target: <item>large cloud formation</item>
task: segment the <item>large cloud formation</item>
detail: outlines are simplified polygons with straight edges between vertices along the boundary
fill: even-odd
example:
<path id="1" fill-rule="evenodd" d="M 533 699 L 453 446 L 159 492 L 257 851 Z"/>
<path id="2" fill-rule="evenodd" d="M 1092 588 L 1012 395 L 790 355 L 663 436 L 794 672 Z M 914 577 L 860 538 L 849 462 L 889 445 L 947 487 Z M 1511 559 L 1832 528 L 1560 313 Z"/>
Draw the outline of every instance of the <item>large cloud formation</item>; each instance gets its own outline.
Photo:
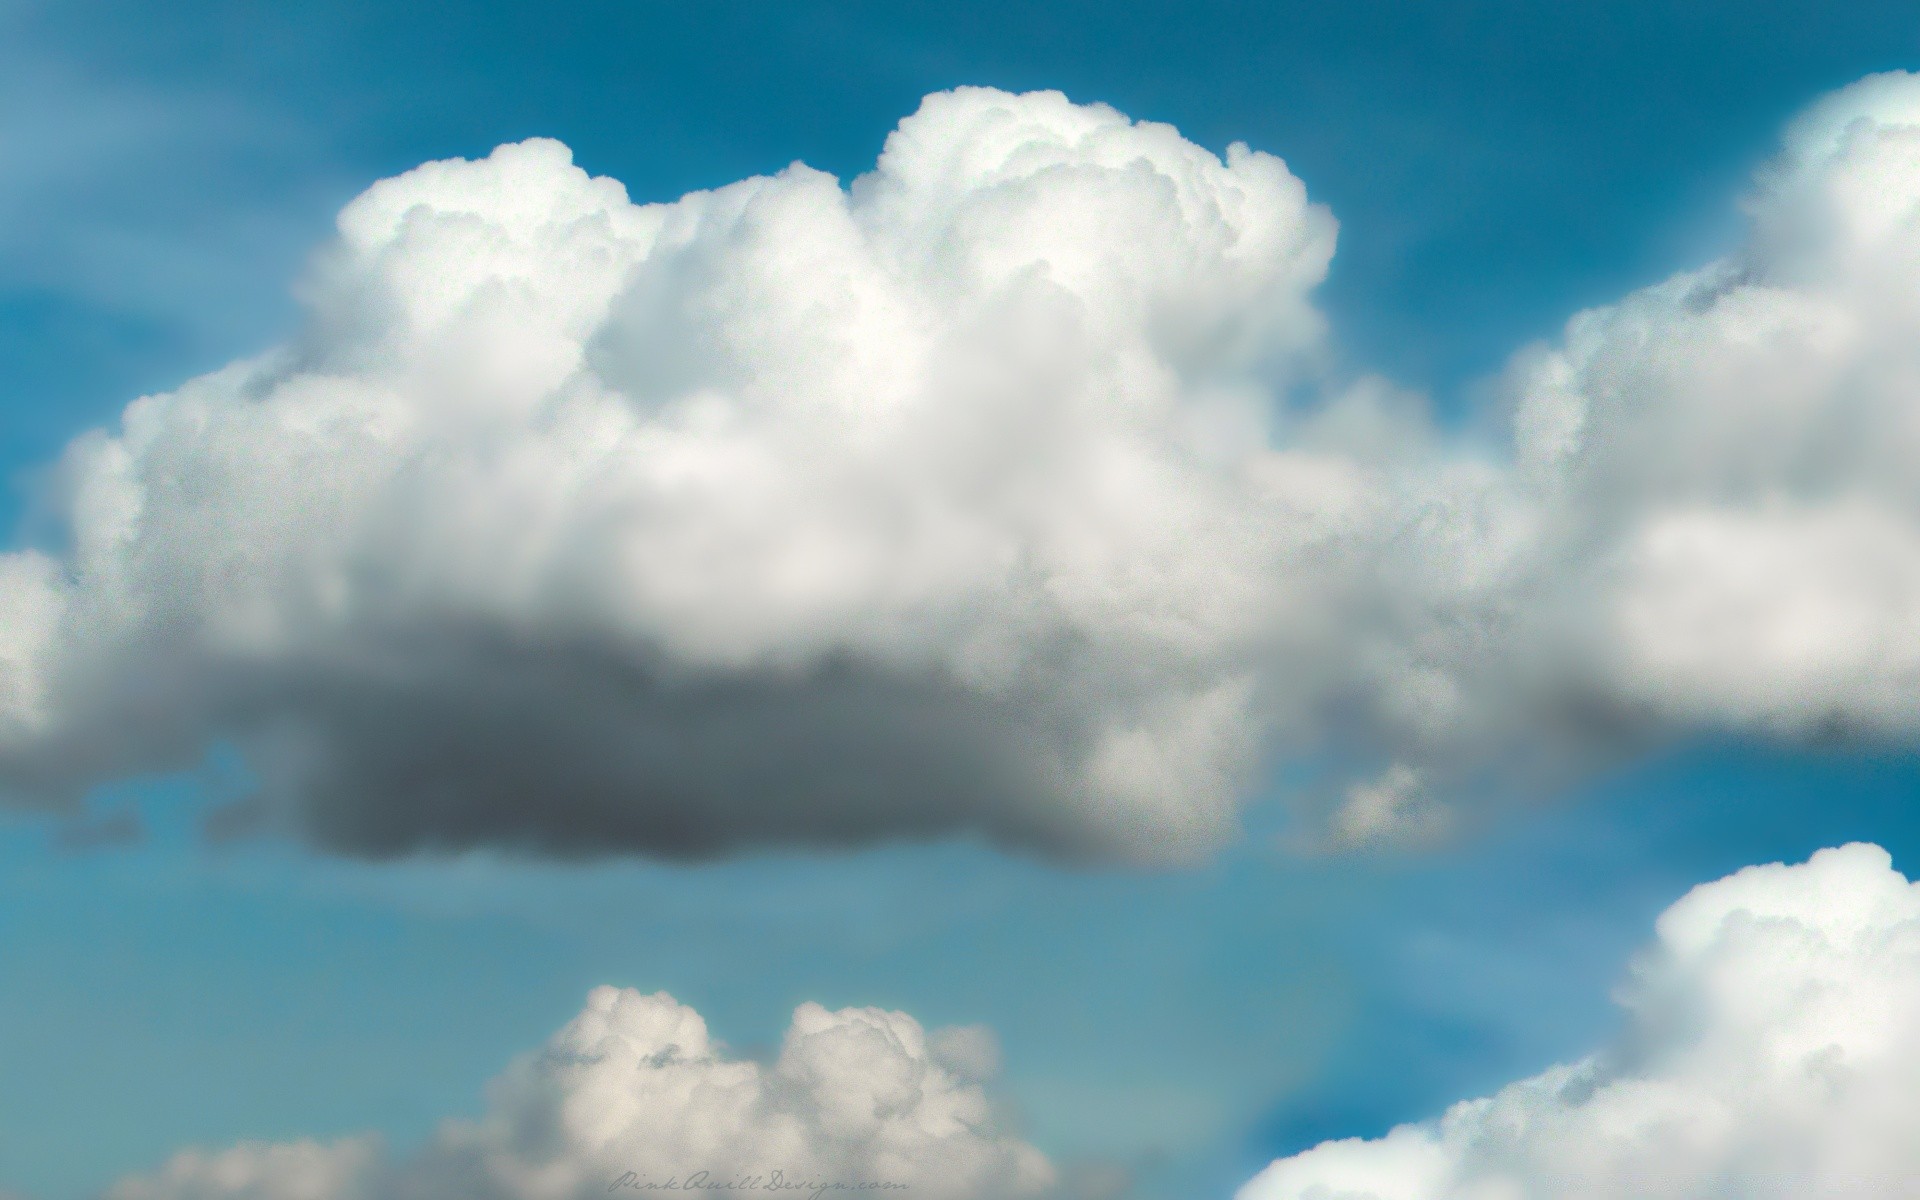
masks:
<path id="1" fill-rule="evenodd" d="M 17 798 L 56 805 L 115 775 L 192 764 L 212 744 L 238 747 L 259 787 L 250 814 L 352 854 L 477 846 L 695 856 L 766 843 L 844 843 L 965 831 L 1056 854 L 1168 861 L 1197 856 L 1229 839 L 1264 758 L 1313 756 L 1341 786 L 1304 802 L 1341 844 L 1444 830 L 1444 801 L 1693 727 L 1911 738 L 1920 722 L 1920 444 L 1920 80 L 1889 74 L 1837 93 L 1798 122 L 1750 201 L 1752 236 L 1730 257 L 1574 319 L 1560 343 L 1523 350 L 1506 375 L 1511 435 L 1475 449 L 1380 382 L 1336 383 L 1309 294 L 1328 268 L 1335 226 L 1277 159 L 1236 145 L 1221 159 L 1159 126 L 1061 98 L 970 89 L 930 96 L 850 189 L 804 167 L 645 207 L 541 140 L 414 170 L 356 199 L 309 289 L 311 322 L 291 345 L 131 406 L 119 428 L 75 443 L 53 500 L 67 544 L 0 558 L 0 777 Z"/>
<path id="2" fill-rule="evenodd" d="M 586 1008 L 537 1052 L 519 1060 L 489 1088 L 489 1108 L 477 1121 L 451 1120 L 415 1155 L 395 1158 L 371 1135 L 329 1142 L 245 1143 L 219 1151 L 186 1150 L 152 1173 L 125 1178 L 108 1191 L 107 1200 L 562 1200 L 671 1191 L 816 1195 L 852 1191 L 951 1200 L 1011 1200 L 1060 1194 L 1056 1171 L 1037 1150 L 994 1128 L 994 1110 L 980 1084 L 996 1067 L 992 1037 L 976 1027 L 927 1032 L 907 1014 L 873 1009 L 826 1010 L 810 1003 L 797 1009 L 779 1055 L 770 1065 L 733 1057 L 711 1039 L 699 1014 L 666 995 L 603 987 L 590 994 Z"/>
<path id="3" fill-rule="evenodd" d="M 1399 1127 L 1380 1140 L 1331 1142 L 1274 1164 L 1239 1192 L 1239 1200 L 1590 1200 L 1628 1196 L 1659 1200 L 1722 1196 L 1756 1200 L 1893 1200 L 1911 1195 L 1920 1171 L 1920 1107 L 1912 1087 L 1920 1068 L 1920 886 L 1907 881 L 1878 847 L 1858 844 L 1821 852 L 1804 864 L 1755 867 L 1696 889 L 1658 918 L 1656 940 L 1638 963 L 1623 996 L 1629 1024 L 1613 1045 L 1583 1061 L 1510 1085 L 1491 1098 L 1460 1103 L 1435 1122 Z"/>
<path id="4" fill-rule="evenodd" d="M 1094 853 L 1176 855 L 1222 839 L 1256 751 L 1254 644 L 1274 614 L 1270 585 L 1318 531 L 1319 492 L 1259 436 L 1261 392 L 1320 332 L 1305 295 L 1326 271 L 1334 226 L 1277 159 L 1236 146 L 1223 161 L 1160 127 L 1062 98 L 971 89 L 929 97 L 852 190 L 807 167 L 643 207 L 546 140 L 503 147 L 481 162 L 437 162 L 375 186 L 349 206 L 311 293 L 312 323 L 295 344 L 131 406 L 118 433 L 81 439 L 64 467 L 70 548 L 0 560 L 5 768 L 21 793 L 57 795 L 117 772 L 192 762 L 215 739 L 243 747 L 271 812 L 290 813 L 321 843 L 367 854 L 475 844 L 696 855 L 754 842 L 834 842 L 978 827 L 1007 842 Z"/>

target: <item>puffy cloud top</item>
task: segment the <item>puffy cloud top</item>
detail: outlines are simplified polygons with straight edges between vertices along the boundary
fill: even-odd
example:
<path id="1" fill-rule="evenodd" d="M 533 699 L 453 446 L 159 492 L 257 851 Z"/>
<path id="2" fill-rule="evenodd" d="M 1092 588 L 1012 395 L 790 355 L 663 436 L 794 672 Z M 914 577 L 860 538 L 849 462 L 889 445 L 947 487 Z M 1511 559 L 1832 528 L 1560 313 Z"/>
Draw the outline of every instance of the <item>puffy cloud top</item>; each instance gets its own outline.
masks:
<path id="1" fill-rule="evenodd" d="M 1381 1140 L 1330 1142 L 1271 1166 L 1239 1192 L 1239 1200 L 1595 1200 L 1607 1197 L 1890 1200 L 1909 1195 L 1920 1172 L 1920 1110 L 1912 1090 L 1920 1059 L 1920 886 L 1907 882 L 1879 847 L 1858 844 L 1819 853 L 1804 865 L 1755 867 L 1696 889 L 1658 918 L 1655 941 L 1637 964 L 1624 994 L 1628 1026 L 1615 1043 L 1586 1060 L 1510 1085 L 1491 1098 L 1462 1102 L 1436 1122 L 1397 1128 Z"/>
<path id="2" fill-rule="evenodd" d="M 1013 1200 L 1055 1193 L 1056 1173 L 1038 1151 L 994 1129 L 994 1111 L 978 1081 L 982 1030 L 943 1031 L 931 1039 L 906 1013 L 803 1005 L 796 1011 L 779 1056 L 770 1066 L 732 1057 L 711 1040 L 700 1015 L 665 995 L 602 987 L 590 994 L 585 1009 L 538 1052 L 518 1061 L 490 1087 L 488 1112 L 476 1121 L 448 1121 L 429 1145 L 410 1158 L 394 1159 L 367 1136 L 331 1142 L 247 1143 L 217 1152 L 185 1150 L 155 1172 L 120 1181 L 107 1200 L 440 1200 L 452 1196 L 497 1200 L 576 1200 L 610 1194 L 650 1194 L 669 1183 L 759 1184 L 732 1190 L 808 1192 L 810 1185 L 887 1184 L 897 1193 L 943 1200 Z M 946 1041 L 970 1050 L 949 1066 Z"/>

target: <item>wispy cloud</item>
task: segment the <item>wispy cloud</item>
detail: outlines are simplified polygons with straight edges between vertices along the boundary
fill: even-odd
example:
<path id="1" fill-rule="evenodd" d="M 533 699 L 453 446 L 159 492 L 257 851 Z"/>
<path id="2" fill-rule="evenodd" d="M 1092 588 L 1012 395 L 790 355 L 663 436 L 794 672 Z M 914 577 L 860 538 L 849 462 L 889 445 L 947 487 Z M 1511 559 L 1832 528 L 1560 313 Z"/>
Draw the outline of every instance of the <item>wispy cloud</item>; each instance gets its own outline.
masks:
<path id="1" fill-rule="evenodd" d="M 235 340 L 276 334 L 290 309 L 283 301 L 287 280 L 325 224 L 326 198 L 336 188 L 321 139 L 302 119 L 258 100 L 187 82 L 147 83 L 64 54 L 45 34 L 43 6 L 14 5 L 0 14 L 0 288 L 11 294 L 36 293 L 167 326 L 201 347 L 230 348 Z M 263 309 L 280 314 L 276 321 L 262 321 Z"/>

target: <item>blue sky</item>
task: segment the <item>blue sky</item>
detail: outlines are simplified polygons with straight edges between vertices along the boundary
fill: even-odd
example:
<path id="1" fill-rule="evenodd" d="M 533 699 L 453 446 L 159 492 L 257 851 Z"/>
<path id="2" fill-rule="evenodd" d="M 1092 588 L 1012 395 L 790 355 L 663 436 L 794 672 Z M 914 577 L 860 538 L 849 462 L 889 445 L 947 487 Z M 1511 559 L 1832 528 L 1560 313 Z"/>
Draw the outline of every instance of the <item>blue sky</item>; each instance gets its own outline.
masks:
<path id="1" fill-rule="evenodd" d="M 1858 837 L 1880 841 L 1908 868 L 1920 846 L 1911 806 L 1920 762 L 1893 750 L 1788 749 L 1724 740 L 1675 744 L 1423 851 L 1304 858 L 1276 847 L 1278 818 L 1255 806 L 1248 836 L 1205 867 L 1164 872 L 1052 865 L 961 840 L 830 854 L 760 853 L 717 864 L 342 861 L 276 842 L 207 846 L 194 827 L 205 798 L 192 779 L 118 783 L 97 807 L 137 806 L 152 827 L 146 840 L 73 848 L 47 820 L 8 816 L 0 839 L 0 1185 L 48 1200 L 82 1196 L 187 1144 L 382 1130 L 402 1144 L 477 1106 L 483 1083 L 606 982 L 674 992 L 738 1047 L 766 1048 L 800 1000 L 900 1007 L 929 1024 L 984 1022 L 1002 1038 L 1009 1095 L 1034 1142 L 1060 1159 L 1119 1160 L 1139 1174 L 1143 1196 L 1224 1194 L 1267 1160 L 1334 1135 L 1372 1134 L 1585 1049 L 1615 1022 L 1606 990 L 1655 913 L 1696 881 Z M 961 84 L 1053 89 L 1163 122 L 1214 151 L 1238 139 L 1278 155 L 1341 220 L 1340 247 L 1322 297 L 1345 355 L 1460 411 L 1519 344 L 1553 334 L 1570 313 L 1709 258 L 1736 236 L 1733 202 L 1786 118 L 1822 91 L 1920 57 L 1920 24 L 1904 4 L 1657 4 L 1025 5 L 1021 6 L 321 4 L 3 5 L 0 27 L 0 464 L 17 482 L 6 512 L 33 539 L 24 496 L 64 444 L 129 401 L 271 343 L 295 322 L 292 288 L 341 205 L 377 177 L 537 134 L 564 139 L 580 163 L 652 201 L 803 161 L 846 178 L 868 168 L 885 133 L 927 93 Z"/>

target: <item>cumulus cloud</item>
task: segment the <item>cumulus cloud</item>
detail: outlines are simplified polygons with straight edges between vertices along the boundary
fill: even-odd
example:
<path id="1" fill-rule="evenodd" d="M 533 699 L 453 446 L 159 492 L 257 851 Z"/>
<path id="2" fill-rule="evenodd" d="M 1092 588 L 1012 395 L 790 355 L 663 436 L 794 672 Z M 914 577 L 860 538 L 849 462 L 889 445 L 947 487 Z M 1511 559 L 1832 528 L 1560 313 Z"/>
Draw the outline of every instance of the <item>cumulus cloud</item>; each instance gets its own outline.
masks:
<path id="1" fill-rule="evenodd" d="M 1920 449 L 1920 287 L 1920 75 L 1876 75 L 1819 102 L 1787 129 L 1781 154 L 1760 172 L 1746 205 L 1749 235 L 1730 255 L 1573 318 L 1555 343 L 1522 349 L 1500 380 L 1511 412 L 1509 447 L 1481 489 L 1409 495 L 1372 583 L 1395 619 L 1359 644 L 1385 718 L 1364 747 L 1381 770 L 1330 811 L 1336 841 L 1380 815 L 1468 792 L 1499 792 L 1498 764 L 1559 774 L 1625 748 L 1706 728 L 1792 738 L 1835 736 L 1909 742 L 1920 732 L 1920 488 L 1910 467 Z"/>
<path id="2" fill-rule="evenodd" d="M 69 547 L 0 560 L 5 768 L 20 793 L 68 794 L 114 772 L 190 762 L 212 740 L 243 747 L 269 810 L 331 846 L 367 854 L 476 844 L 702 855 L 753 842 L 836 842 L 972 828 L 1030 847 L 1151 857 L 1195 852 L 1226 837 L 1257 750 L 1260 681 L 1250 653 L 1282 606 L 1271 585 L 1349 502 L 1340 464 L 1294 464 L 1266 444 L 1262 387 L 1300 371 L 1321 333 L 1305 295 L 1325 274 L 1335 226 L 1277 159 L 1236 146 L 1222 160 L 1158 126 L 1060 98 L 969 89 L 929 97 L 852 189 L 805 167 L 643 207 L 546 140 L 503 147 L 484 160 L 434 163 L 377 185 L 351 204 L 310 289 L 311 325 L 295 344 L 131 406 L 118 431 L 82 438 L 64 464 Z"/>
<path id="3" fill-rule="evenodd" d="M 978 1082 L 992 1071 L 990 1035 L 976 1028 L 927 1034 L 910 1015 L 868 1008 L 831 1012 L 811 1003 L 797 1009 L 778 1057 L 770 1065 L 733 1057 L 711 1038 L 699 1014 L 666 995 L 603 987 L 590 994 L 585 1009 L 537 1052 L 519 1060 L 491 1085 L 487 1110 L 478 1120 L 451 1120 L 414 1156 L 392 1156 L 376 1138 L 242 1144 L 220 1151 L 186 1150 L 152 1173 L 125 1178 L 110 1189 L 106 1200 L 558 1200 L 615 1194 L 650 1194 L 670 1184 L 732 1184 L 733 1190 L 817 1194 L 836 1185 L 888 1185 L 897 1193 L 942 1200 L 1006 1200 L 1059 1194 L 1055 1170 L 1038 1151 L 994 1127 L 994 1110 Z"/>
<path id="4" fill-rule="evenodd" d="M 1053 95 L 966 89 L 929 97 L 850 187 L 804 167 L 646 206 L 543 140 L 416 169 L 356 199 L 308 287 L 309 325 L 294 343 L 130 407 L 119 428 L 74 443 L 50 502 L 69 530 L 65 545 L 0 557 L 0 780 L 26 802 L 66 805 L 103 778 L 194 763 L 212 745 L 237 747 L 259 789 L 242 816 L 360 855 L 475 846 L 696 856 L 767 843 L 841 844 L 968 831 L 1047 853 L 1160 861 L 1193 858 L 1229 839 L 1266 760 L 1313 758 L 1326 789 L 1298 800 L 1336 845 L 1434 835 L 1461 794 L 1501 795 L 1634 744 L 1699 728 L 1911 738 L 1920 706 L 1920 534 L 1911 385 L 1920 380 L 1920 80 L 1890 74 L 1837 93 L 1796 123 L 1750 199 L 1751 237 L 1731 256 L 1575 318 L 1557 343 L 1522 350 L 1504 376 L 1511 436 L 1476 447 L 1380 380 L 1339 382 L 1310 295 L 1329 265 L 1335 226 L 1278 159 L 1236 145 L 1222 159 L 1160 126 Z"/>
<path id="5" fill-rule="evenodd" d="M 1920 675 L 1920 493 L 1908 468 L 1920 437 L 1912 400 L 1920 366 L 1920 77 L 1898 74 L 1870 78 L 1818 104 L 1788 130 L 1783 157 L 1761 177 L 1748 245 L 1731 257 L 1574 320 L 1562 345 L 1519 367 L 1518 458 L 1556 521 L 1555 542 L 1582 557 L 1598 603 L 1595 653 L 1611 660 L 1598 674 L 1620 694 L 1673 716 L 1793 730 L 1824 727 L 1911 735 Z"/>
<path id="6" fill-rule="evenodd" d="M 1920 730 L 1920 493 L 1909 465 L 1920 448 L 1914 397 L 1920 368 L 1920 76 L 1898 73 L 1869 78 L 1818 103 L 1787 129 L 1781 154 L 1760 173 L 1746 205 L 1750 234 L 1732 254 L 1571 319 L 1558 341 L 1516 353 L 1501 382 L 1511 413 L 1509 445 L 1486 486 L 1456 494 L 1413 494 L 1385 528 L 1394 538 L 1373 581 L 1396 619 L 1361 654 L 1386 718 L 1363 747 L 1387 779 L 1421 779 L 1420 800 L 1500 791 L 1499 763 L 1557 776 L 1625 748 L 1706 728 L 1789 738 L 1836 736 L 1910 742 Z M 1363 784 L 1335 814 L 1331 832 L 1405 793 Z"/>
<path id="7" fill-rule="evenodd" d="M 1590 1058 L 1508 1086 L 1492 1097 L 1457 1104 L 1436 1122 L 1399 1127 L 1381 1139 L 1331 1142 L 1275 1163 L 1240 1191 L 1238 1200 L 1469 1200 L 1735 1196 L 1753 1200 L 1823 1197 L 1888 1200 L 1909 1195 L 1920 1172 L 1920 1111 L 1911 1086 L 1920 1064 L 1920 893 L 1876 846 L 1857 844 L 1818 853 L 1807 864 L 1754 867 L 1696 889 L 1658 918 L 1655 941 L 1637 963 L 1622 997 L 1629 1021 L 1617 1041 Z"/>

